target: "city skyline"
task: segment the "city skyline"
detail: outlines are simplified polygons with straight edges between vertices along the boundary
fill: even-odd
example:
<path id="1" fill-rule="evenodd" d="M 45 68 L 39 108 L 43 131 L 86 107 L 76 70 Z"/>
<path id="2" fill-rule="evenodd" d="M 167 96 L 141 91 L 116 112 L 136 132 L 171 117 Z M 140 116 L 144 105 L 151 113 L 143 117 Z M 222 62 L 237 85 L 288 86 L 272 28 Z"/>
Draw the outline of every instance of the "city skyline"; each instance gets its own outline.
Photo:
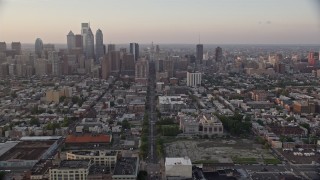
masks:
<path id="1" fill-rule="evenodd" d="M 113 43 L 118 44 L 131 42 L 146 43 L 154 42 L 162 44 L 195 44 L 199 43 L 199 35 L 201 44 L 320 44 L 320 34 L 319 7 L 316 0 L 305 1 L 287 0 L 279 2 L 274 0 L 257 2 L 248 0 L 240 1 L 231 0 L 223 1 L 219 0 L 213 1 L 204 0 L 198 1 L 193 0 L 181 3 L 181 0 L 148 1 L 144 0 L 132 1 L 106 1 L 96 0 L 92 1 L 72 0 L 67 1 L 33 0 L 28 1 L 18 0 L 2 0 L 0 4 L 0 24 L 4 24 L 0 30 L 0 41 L 12 42 L 17 41 L 24 43 L 34 43 L 36 38 L 40 38 L 46 43 L 53 43 L 66 44 L 66 36 L 71 29 L 76 35 L 81 33 L 80 23 L 89 22 L 93 32 L 101 28 L 105 44 Z"/>

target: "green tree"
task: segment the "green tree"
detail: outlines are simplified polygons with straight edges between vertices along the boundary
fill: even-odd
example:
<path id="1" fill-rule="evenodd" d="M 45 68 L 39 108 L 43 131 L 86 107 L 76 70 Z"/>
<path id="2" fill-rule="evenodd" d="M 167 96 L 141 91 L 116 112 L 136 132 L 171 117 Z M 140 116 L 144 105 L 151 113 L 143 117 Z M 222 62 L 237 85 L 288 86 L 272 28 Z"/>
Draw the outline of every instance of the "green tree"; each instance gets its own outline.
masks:
<path id="1" fill-rule="evenodd" d="M 122 123 L 122 129 L 130 129 L 131 126 L 128 120 L 123 120 Z"/>
<path id="2" fill-rule="evenodd" d="M 308 131 L 308 135 L 310 132 L 310 125 L 307 123 L 302 123 L 298 125 L 300 125 L 300 126 L 307 129 Z"/>
<path id="3" fill-rule="evenodd" d="M 63 127 L 68 127 L 71 123 L 71 121 L 68 117 L 64 117 L 64 119 L 61 125 Z"/>
<path id="4" fill-rule="evenodd" d="M 61 103 L 65 101 L 64 100 L 66 99 L 66 96 L 61 96 L 59 99 L 60 104 Z"/>
<path id="5" fill-rule="evenodd" d="M 71 100 L 73 104 L 75 104 L 79 102 L 79 97 L 77 96 L 73 96 Z"/>
<path id="6" fill-rule="evenodd" d="M 29 121 L 31 122 L 29 122 L 31 126 L 36 125 L 38 128 L 40 126 L 40 122 L 38 118 L 34 118 L 34 117 Z"/>
<path id="7" fill-rule="evenodd" d="M 0 171 L 0 180 L 5 179 L 5 174 L 7 174 L 3 171 Z"/>
<path id="8" fill-rule="evenodd" d="M 148 179 L 148 175 L 147 171 L 140 170 L 142 171 L 139 171 L 137 178 L 137 180 L 147 180 Z"/>

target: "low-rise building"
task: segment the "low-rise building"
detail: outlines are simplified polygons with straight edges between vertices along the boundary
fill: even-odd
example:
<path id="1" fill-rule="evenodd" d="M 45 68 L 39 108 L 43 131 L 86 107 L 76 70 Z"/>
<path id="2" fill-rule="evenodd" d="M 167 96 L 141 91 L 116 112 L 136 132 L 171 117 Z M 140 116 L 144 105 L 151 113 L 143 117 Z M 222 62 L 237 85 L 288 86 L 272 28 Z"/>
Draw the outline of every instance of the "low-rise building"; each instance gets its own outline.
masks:
<path id="1" fill-rule="evenodd" d="M 59 166 L 55 168 L 50 169 L 49 172 L 49 179 L 52 180 L 75 180 L 73 179 L 82 180 L 86 180 L 89 173 L 89 170 L 91 166 L 92 165 L 91 160 L 63 160 L 65 161 L 61 161 Z"/>
<path id="2" fill-rule="evenodd" d="M 191 179 L 192 177 L 192 165 L 191 160 L 187 157 L 183 157 L 185 158 L 166 158 L 165 161 L 165 171 L 166 179 L 170 180 L 174 180 Z"/>
<path id="3" fill-rule="evenodd" d="M 159 96 L 158 99 L 159 111 L 162 112 L 176 112 L 187 107 L 186 105 L 185 98 L 184 98 L 181 96 Z"/>
<path id="4" fill-rule="evenodd" d="M 139 158 L 137 157 L 123 157 L 118 160 L 113 173 L 112 178 L 114 180 L 133 180 L 137 179 L 137 177 L 139 169 Z"/>
<path id="5" fill-rule="evenodd" d="M 199 120 L 199 133 L 203 135 L 222 135 L 223 133 L 223 125 L 222 123 L 216 116 L 208 114 L 202 115 Z"/>
<path id="6" fill-rule="evenodd" d="M 92 160 L 92 164 L 93 163 L 96 165 L 104 165 L 110 167 L 114 167 L 116 163 L 117 159 L 118 152 L 116 151 L 98 150 L 77 150 L 75 151 L 70 151 L 66 153 L 67 159 L 70 160 L 76 160 L 87 159 Z"/>
<path id="7" fill-rule="evenodd" d="M 179 114 L 181 115 L 178 115 L 180 122 L 180 130 L 184 131 L 183 132 L 183 133 L 188 134 L 198 134 L 199 132 L 199 122 L 196 118 L 192 116 L 188 116 L 184 114 Z"/>

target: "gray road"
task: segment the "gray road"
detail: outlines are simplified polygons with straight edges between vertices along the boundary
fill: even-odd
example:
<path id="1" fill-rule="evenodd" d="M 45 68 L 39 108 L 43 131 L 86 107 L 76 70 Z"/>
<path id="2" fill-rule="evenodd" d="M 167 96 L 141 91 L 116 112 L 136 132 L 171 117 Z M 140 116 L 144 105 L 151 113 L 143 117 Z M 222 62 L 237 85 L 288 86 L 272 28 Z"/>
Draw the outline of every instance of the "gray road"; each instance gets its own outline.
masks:
<path id="1" fill-rule="evenodd" d="M 156 84 L 155 70 L 155 66 L 154 62 L 150 62 L 149 65 L 149 77 L 148 81 L 149 95 L 148 93 L 149 107 L 148 111 L 149 117 L 149 153 L 147 161 L 149 163 L 158 163 L 158 159 L 156 149 L 156 131 L 155 122 L 157 121 L 157 117 L 155 112 L 156 106 L 155 88 Z"/>

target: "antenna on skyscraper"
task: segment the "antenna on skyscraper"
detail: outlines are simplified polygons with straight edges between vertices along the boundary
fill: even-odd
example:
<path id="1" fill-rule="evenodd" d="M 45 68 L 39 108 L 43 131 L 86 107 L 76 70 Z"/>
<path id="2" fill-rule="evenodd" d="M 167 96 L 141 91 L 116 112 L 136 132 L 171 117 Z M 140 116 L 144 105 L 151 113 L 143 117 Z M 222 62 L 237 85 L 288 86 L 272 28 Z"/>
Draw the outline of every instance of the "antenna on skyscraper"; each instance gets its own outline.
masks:
<path id="1" fill-rule="evenodd" d="M 198 40 L 200 45 L 200 32 L 198 35 Z"/>

